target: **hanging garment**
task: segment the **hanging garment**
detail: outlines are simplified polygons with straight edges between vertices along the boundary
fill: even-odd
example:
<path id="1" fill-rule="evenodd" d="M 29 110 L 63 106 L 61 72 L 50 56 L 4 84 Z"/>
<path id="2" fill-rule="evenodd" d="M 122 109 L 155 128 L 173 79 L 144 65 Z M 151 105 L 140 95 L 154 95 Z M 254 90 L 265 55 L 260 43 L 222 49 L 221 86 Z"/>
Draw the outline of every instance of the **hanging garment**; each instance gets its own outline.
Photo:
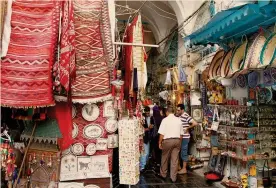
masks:
<path id="1" fill-rule="evenodd" d="M 170 70 L 167 70 L 166 81 L 165 80 L 165 85 L 171 85 L 172 83 L 171 77 L 171 73 Z"/>
<path id="2" fill-rule="evenodd" d="M 131 97 L 134 99 L 131 101 L 137 101 L 136 96 L 138 96 L 137 92 L 134 89 L 133 81 L 134 77 L 134 68 L 138 69 L 137 70 L 138 91 L 142 91 L 145 89 L 147 81 L 147 69 L 145 61 L 146 61 L 147 57 L 147 56 L 143 47 L 135 46 L 125 46 L 123 50 L 124 51 L 123 55 L 124 59 L 125 74 L 124 78 L 125 82 L 125 86 L 124 90 L 125 94 L 125 100 L 129 101 L 129 97 Z M 132 23 L 128 27 L 126 32 L 126 36 L 124 42 L 131 43 L 143 43 L 143 30 L 142 25 L 141 18 L 140 14 L 133 19 Z M 137 102 L 133 102 L 134 108 Z"/>
<path id="3" fill-rule="evenodd" d="M 72 85 L 72 102 L 85 103 L 98 102 L 112 99 L 110 83 L 110 76 L 113 70 L 113 55 L 109 22 L 107 1 L 103 0 L 98 0 L 92 1 L 88 0 L 80 1 L 74 0 L 74 20 L 76 35 L 76 78 Z"/>
<path id="4" fill-rule="evenodd" d="M 71 80 L 74 80 L 76 75 L 75 58 L 75 34 L 74 21 L 73 2 L 70 0 L 66 1 L 62 1 L 62 17 L 61 30 L 60 51 L 60 59 L 55 65 L 53 69 L 57 71 L 57 75 L 58 79 L 57 79 L 64 88 L 68 94 L 68 92 L 71 86 Z"/>
<path id="5" fill-rule="evenodd" d="M 11 19 L 11 35 L 8 50 L 6 57 L 2 59 L 1 68 L 1 105 L 10 107 L 21 108 L 40 107 L 51 106 L 55 104 L 53 97 L 51 69 L 55 56 L 55 52 L 58 33 L 58 29 L 60 1 L 55 1 L 51 0 L 47 1 L 32 1 L 19 0 L 13 1 L 12 8 L 13 11 Z"/>
<path id="6" fill-rule="evenodd" d="M 186 83 L 187 81 L 187 77 L 186 73 L 185 73 L 181 63 L 178 65 L 179 80 L 179 82 L 183 82 Z"/>
<path id="7" fill-rule="evenodd" d="M 145 59 L 146 55 L 144 49 L 144 47 L 138 46 L 133 46 L 132 49 L 133 67 L 137 69 L 138 88 L 142 90 L 144 90 L 146 86 L 144 80 L 147 79 L 147 75 L 144 75 L 145 65 L 146 67 Z M 139 13 L 137 20 L 137 21 L 134 26 L 133 35 L 133 43 L 138 43 L 142 44 L 143 42 L 143 30 L 141 16 Z"/>

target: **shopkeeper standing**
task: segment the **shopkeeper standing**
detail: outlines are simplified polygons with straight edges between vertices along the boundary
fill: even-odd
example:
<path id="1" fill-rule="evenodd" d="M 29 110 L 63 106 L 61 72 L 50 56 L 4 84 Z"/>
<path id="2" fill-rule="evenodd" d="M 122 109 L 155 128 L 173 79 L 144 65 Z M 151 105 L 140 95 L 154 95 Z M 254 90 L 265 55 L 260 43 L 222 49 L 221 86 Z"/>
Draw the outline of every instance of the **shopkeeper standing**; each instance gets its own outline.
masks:
<path id="1" fill-rule="evenodd" d="M 183 174 L 187 173 L 188 152 L 188 147 L 190 139 L 190 135 L 189 130 L 193 128 L 199 124 L 194 120 L 192 118 L 189 114 L 184 111 L 184 106 L 183 104 L 179 104 L 177 107 L 177 114 L 179 117 L 182 123 L 183 131 L 184 132 L 182 140 L 181 149 L 181 158 L 183 162 L 183 168 L 177 173 L 179 174 Z"/>
<path id="2" fill-rule="evenodd" d="M 154 133 L 154 119 L 151 115 L 150 117 L 150 107 L 146 106 L 144 110 L 145 113 L 143 114 L 144 116 L 143 126 L 145 131 L 143 139 L 144 143 L 144 154 L 141 156 L 140 161 L 140 169 L 141 173 L 145 172 L 147 163 L 149 158 L 150 150 L 150 142 L 152 141 Z"/>

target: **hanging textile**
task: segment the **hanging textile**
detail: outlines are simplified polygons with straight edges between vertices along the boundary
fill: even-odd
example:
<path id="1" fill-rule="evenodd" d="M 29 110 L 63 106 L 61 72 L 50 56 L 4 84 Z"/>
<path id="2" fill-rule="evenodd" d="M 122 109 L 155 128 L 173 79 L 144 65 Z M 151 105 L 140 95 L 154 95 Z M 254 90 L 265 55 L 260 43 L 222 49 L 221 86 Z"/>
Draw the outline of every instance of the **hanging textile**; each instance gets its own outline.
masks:
<path id="1" fill-rule="evenodd" d="M 165 85 L 171 85 L 172 83 L 171 77 L 171 73 L 169 69 L 168 68 L 166 78 Z"/>
<path id="2" fill-rule="evenodd" d="M 181 63 L 179 63 L 178 68 L 179 78 L 179 82 L 183 82 L 186 83 L 187 81 L 187 77 L 186 73 L 185 73 Z"/>
<path id="3" fill-rule="evenodd" d="M 68 149 L 73 142 L 72 133 L 73 126 L 72 115 L 72 106 L 70 103 L 64 102 L 57 102 L 55 107 L 50 108 L 49 111 L 48 116 L 57 120 L 60 131 L 62 135 L 62 138 L 58 140 L 58 143 L 60 147 L 61 151 Z"/>
<path id="4" fill-rule="evenodd" d="M 132 46 L 124 46 L 123 51 L 123 66 L 125 74 L 124 73 L 124 78 L 123 80 L 125 81 L 124 90 L 124 96 L 126 101 L 128 101 L 129 97 L 132 93 L 131 88 L 132 80 L 132 72 L 133 68 L 132 59 Z M 126 31 L 126 35 L 124 39 L 124 42 L 129 43 L 133 43 L 133 34 L 132 36 L 134 25 L 137 21 L 138 17 L 135 17 L 132 22 L 130 26 L 128 26 Z"/>
<path id="5" fill-rule="evenodd" d="M 74 11 L 76 38 L 76 78 L 72 85 L 72 102 L 87 103 L 98 102 L 112 99 L 110 84 L 110 76 L 113 70 L 113 55 L 109 20 L 108 13 L 108 8 L 107 1 L 103 0 L 98 0 L 92 1 L 88 0 L 80 1 L 74 0 Z"/>
<path id="6" fill-rule="evenodd" d="M 129 110 L 134 110 L 130 108 L 135 108 L 138 100 L 137 99 L 143 98 L 143 94 L 146 86 L 147 80 L 147 71 L 146 62 L 147 56 L 143 47 L 135 46 L 125 46 L 123 49 L 124 66 L 125 70 L 124 81 L 125 79 L 124 95 Z M 143 43 L 144 38 L 142 37 L 144 36 L 141 18 L 141 15 L 137 15 L 132 21 L 131 24 L 127 27 L 126 34 L 125 39 L 124 37 L 124 42 L 131 43 Z"/>
<path id="7" fill-rule="evenodd" d="M 108 10 L 109 14 L 110 26 L 111 30 L 112 42 L 116 41 L 115 40 L 116 24 L 117 24 L 116 21 L 115 3 L 115 0 L 108 0 Z M 116 47 L 114 44 L 113 49 L 113 57 L 114 59 L 116 55 L 115 50 L 116 52 Z"/>
<path id="8" fill-rule="evenodd" d="M 146 59 L 146 54 L 144 50 L 144 47 L 137 46 L 133 46 L 132 50 L 133 60 L 133 67 L 137 69 L 137 74 L 138 86 L 139 90 L 144 90 L 146 86 L 147 79 L 147 75 L 144 74 L 146 65 L 145 61 Z M 141 16 L 139 13 L 137 21 L 134 26 L 133 37 L 133 43 L 143 43 L 143 30 Z"/>
<path id="9" fill-rule="evenodd" d="M 57 79 L 64 88 L 66 90 L 67 94 L 70 88 L 71 80 L 74 80 L 76 75 L 75 58 L 75 36 L 74 19 L 73 4 L 71 0 L 67 0 L 69 1 L 62 1 L 62 19 L 61 30 L 60 51 L 60 58 L 57 62 L 54 67 L 54 70 L 57 71 Z"/>
<path id="10" fill-rule="evenodd" d="M 3 0 L 1 1 L 0 2 L 0 30 L 1 28 L 0 34 L 1 44 L 2 42 L 1 51 L 1 57 L 2 57 L 6 56 L 10 39 L 11 29 L 11 24 L 12 0 Z"/>
<path id="11" fill-rule="evenodd" d="M 2 59 L 1 82 L 1 105 L 4 106 L 19 108 L 42 107 L 47 106 L 51 106 L 55 104 L 53 98 L 51 69 L 54 60 L 58 31 L 60 1 L 30 1 L 19 0 L 13 1 L 12 8 L 13 11 L 11 19 L 11 35 L 8 50 L 6 57 Z"/>

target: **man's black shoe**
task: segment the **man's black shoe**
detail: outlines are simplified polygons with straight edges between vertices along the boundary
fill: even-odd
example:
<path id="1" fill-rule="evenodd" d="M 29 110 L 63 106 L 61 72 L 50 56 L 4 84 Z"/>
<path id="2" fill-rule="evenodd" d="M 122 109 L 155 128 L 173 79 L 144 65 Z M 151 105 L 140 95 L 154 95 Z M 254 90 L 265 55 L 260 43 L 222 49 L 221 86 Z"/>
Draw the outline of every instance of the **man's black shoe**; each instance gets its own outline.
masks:
<path id="1" fill-rule="evenodd" d="M 164 177 L 160 174 L 157 173 L 156 176 L 161 179 L 164 180 L 167 178 L 165 177 Z"/>

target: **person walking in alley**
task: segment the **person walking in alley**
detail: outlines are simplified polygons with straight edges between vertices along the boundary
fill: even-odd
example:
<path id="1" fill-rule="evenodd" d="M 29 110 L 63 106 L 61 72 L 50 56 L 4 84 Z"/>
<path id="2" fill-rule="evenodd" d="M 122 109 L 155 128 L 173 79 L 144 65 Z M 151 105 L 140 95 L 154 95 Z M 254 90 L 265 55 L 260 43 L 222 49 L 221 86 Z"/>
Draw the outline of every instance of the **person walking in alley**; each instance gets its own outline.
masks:
<path id="1" fill-rule="evenodd" d="M 162 151 L 161 163 L 160 174 L 157 175 L 163 179 L 165 179 L 166 178 L 168 170 L 169 160 L 170 158 L 170 177 L 173 183 L 174 181 L 175 183 L 177 176 L 178 165 L 179 159 L 179 154 L 181 146 L 181 135 L 183 135 L 184 134 L 181 120 L 173 114 L 173 109 L 172 107 L 168 107 L 166 113 L 167 117 L 162 120 L 158 133 L 160 134 L 159 141 L 159 147 Z"/>
<path id="2" fill-rule="evenodd" d="M 183 129 L 184 134 L 182 135 L 181 152 L 181 158 L 183 162 L 183 166 L 181 170 L 177 172 L 179 173 L 177 174 L 183 174 L 187 173 L 188 152 L 188 147 L 190 139 L 190 135 L 189 130 L 190 130 L 199 124 L 194 120 L 193 120 L 191 116 L 184 111 L 184 106 L 183 104 L 179 104 L 177 107 L 177 114 L 179 117 L 181 121 Z"/>
<path id="3" fill-rule="evenodd" d="M 146 166 L 149 158 L 150 150 L 150 142 L 152 141 L 153 137 L 154 119 L 151 115 L 150 117 L 150 109 L 147 105 L 144 110 L 145 113 L 142 115 L 144 115 L 144 119 L 143 126 L 145 131 L 143 139 L 144 143 L 144 154 L 141 156 L 140 161 L 140 169 L 141 173 L 145 172 L 146 170 Z"/>

